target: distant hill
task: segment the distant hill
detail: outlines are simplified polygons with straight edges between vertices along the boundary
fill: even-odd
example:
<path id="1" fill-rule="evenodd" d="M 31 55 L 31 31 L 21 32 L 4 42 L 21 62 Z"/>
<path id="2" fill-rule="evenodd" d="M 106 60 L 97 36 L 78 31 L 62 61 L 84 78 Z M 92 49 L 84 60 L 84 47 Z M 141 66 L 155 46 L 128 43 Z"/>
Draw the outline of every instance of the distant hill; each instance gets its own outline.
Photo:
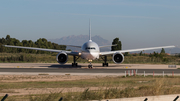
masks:
<path id="1" fill-rule="evenodd" d="M 81 46 L 86 42 L 89 40 L 89 36 L 87 35 L 72 35 L 70 36 L 63 37 L 61 38 L 53 39 L 49 39 L 47 40 L 55 43 L 56 43 L 60 45 L 74 45 Z M 95 35 L 97 36 L 93 36 L 92 39 L 92 40 L 98 44 L 100 46 L 107 45 L 111 45 L 112 43 L 107 40 L 102 38 L 102 37 Z M 165 52 L 168 53 L 174 54 L 175 53 L 180 53 L 180 48 L 174 48 L 170 49 L 165 49 Z M 145 51 L 145 53 L 153 53 L 155 51 L 155 52 L 159 52 L 160 54 L 161 49 L 157 50 L 149 50 Z M 67 49 L 70 49 L 74 51 L 80 51 L 80 49 L 71 47 L 67 47 Z M 107 47 L 109 48 L 101 48 L 101 51 L 110 51 L 111 49 L 111 47 Z M 135 53 L 141 53 L 139 52 L 132 52 Z M 146 47 L 145 47 L 143 48 L 148 48 Z"/>
<path id="2" fill-rule="evenodd" d="M 171 54 L 179 54 L 180 52 L 180 48 L 174 47 L 176 48 L 169 48 L 165 49 L 165 52 Z M 161 51 L 161 49 L 157 49 L 155 50 L 147 50 L 142 52 L 145 53 L 152 53 L 156 52 L 160 53 Z M 133 53 L 140 53 L 142 51 L 138 51 L 136 52 L 130 52 Z"/>
<path id="3" fill-rule="evenodd" d="M 165 49 L 165 52 L 168 53 L 173 54 L 180 53 L 180 48 L 176 47 L 174 48 L 169 48 Z M 152 51 L 148 51 L 146 52 L 153 53 L 153 51 Z M 155 51 L 159 53 L 162 51 L 160 50 L 159 51 Z"/>
<path id="4" fill-rule="evenodd" d="M 89 40 L 89 36 L 87 35 L 72 35 L 70 36 L 63 37 L 61 38 L 53 39 L 49 39 L 47 40 L 55 43 L 56 43 L 60 45 L 74 45 L 81 46 L 86 42 Z M 93 35 L 92 40 L 98 44 L 100 46 L 107 45 L 111 45 L 112 43 L 107 40 L 102 38 L 102 37 L 95 35 L 97 36 L 94 36 Z M 107 47 L 109 48 L 101 48 L 101 51 L 110 51 L 111 49 L 111 47 Z M 69 49 L 70 49 L 74 51 L 79 51 L 79 50 L 78 48 L 68 47 L 66 48 Z"/>

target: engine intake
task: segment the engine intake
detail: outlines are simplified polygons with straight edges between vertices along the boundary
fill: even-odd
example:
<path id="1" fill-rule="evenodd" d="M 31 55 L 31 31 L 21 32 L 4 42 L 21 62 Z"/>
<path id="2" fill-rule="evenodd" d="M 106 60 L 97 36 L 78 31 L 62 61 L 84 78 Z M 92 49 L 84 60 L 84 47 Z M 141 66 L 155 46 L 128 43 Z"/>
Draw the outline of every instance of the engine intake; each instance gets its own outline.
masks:
<path id="1" fill-rule="evenodd" d="M 56 57 L 57 62 L 61 64 L 65 64 L 66 63 L 68 59 L 68 55 L 67 54 L 62 52 L 63 53 L 58 53 Z"/>
<path id="2" fill-rule="evenodd" d="M 118 52 L 114 54 L 112 59 L 115 63 L 119 64 L 123 62 L 124 60 L 124 55 L 121 53 Z"/>

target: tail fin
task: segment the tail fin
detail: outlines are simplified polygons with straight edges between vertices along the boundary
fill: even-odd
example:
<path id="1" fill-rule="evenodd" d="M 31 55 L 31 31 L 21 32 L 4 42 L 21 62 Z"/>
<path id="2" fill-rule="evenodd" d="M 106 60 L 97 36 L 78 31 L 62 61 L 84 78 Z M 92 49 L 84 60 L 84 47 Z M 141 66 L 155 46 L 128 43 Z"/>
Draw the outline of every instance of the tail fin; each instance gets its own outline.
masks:
<path id="1" fill-rule="evenodd" d="M 89 18 L 89 41 L 93 41 L 91 39 L 91 23 Z"/>

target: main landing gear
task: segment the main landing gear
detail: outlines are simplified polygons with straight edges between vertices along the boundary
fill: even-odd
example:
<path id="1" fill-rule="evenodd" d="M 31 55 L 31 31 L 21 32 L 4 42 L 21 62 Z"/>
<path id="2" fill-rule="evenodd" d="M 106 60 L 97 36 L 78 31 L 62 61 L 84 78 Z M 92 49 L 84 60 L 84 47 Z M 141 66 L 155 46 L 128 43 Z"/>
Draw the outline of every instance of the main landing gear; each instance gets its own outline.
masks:
<path id="1" fill-rule="evenodd" d="M 75 63 L 72 63 L 72 67 L 75 67 L 73 66 L 77 67 L 78 65 L 79 64 L 75 62 L 80 58 L 77 56 L 73 56 L 73 62 Z"/>
<path id="2" fill-rule="evenodd" d="M 108 66 L 107 60 L 107 56 L 105 56 L 103 57 L 105 58 L 101 57 L 104 62 L 105 63 L 102 63 L 103 68 L 105 66 L 109 67 Z"/>

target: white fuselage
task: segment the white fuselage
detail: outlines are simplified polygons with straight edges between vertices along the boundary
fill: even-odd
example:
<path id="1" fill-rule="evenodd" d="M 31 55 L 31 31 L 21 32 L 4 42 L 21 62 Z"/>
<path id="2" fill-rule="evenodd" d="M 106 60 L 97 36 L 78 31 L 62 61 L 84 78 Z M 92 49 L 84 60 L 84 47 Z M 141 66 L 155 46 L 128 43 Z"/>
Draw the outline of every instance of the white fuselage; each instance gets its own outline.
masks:
<path id="1" fill-rule="evenodd" d="M 84 43 L 82 47 L 81 48 L 81 52 L 82 50 L 81 54 L 81 58 L 84 59 L 92 61 L 92 60 L 99 59 L 99 54 L 100 52 L 99 47 L 96 43 L 91 40 L 87 41 L 89 42 Z"/>

